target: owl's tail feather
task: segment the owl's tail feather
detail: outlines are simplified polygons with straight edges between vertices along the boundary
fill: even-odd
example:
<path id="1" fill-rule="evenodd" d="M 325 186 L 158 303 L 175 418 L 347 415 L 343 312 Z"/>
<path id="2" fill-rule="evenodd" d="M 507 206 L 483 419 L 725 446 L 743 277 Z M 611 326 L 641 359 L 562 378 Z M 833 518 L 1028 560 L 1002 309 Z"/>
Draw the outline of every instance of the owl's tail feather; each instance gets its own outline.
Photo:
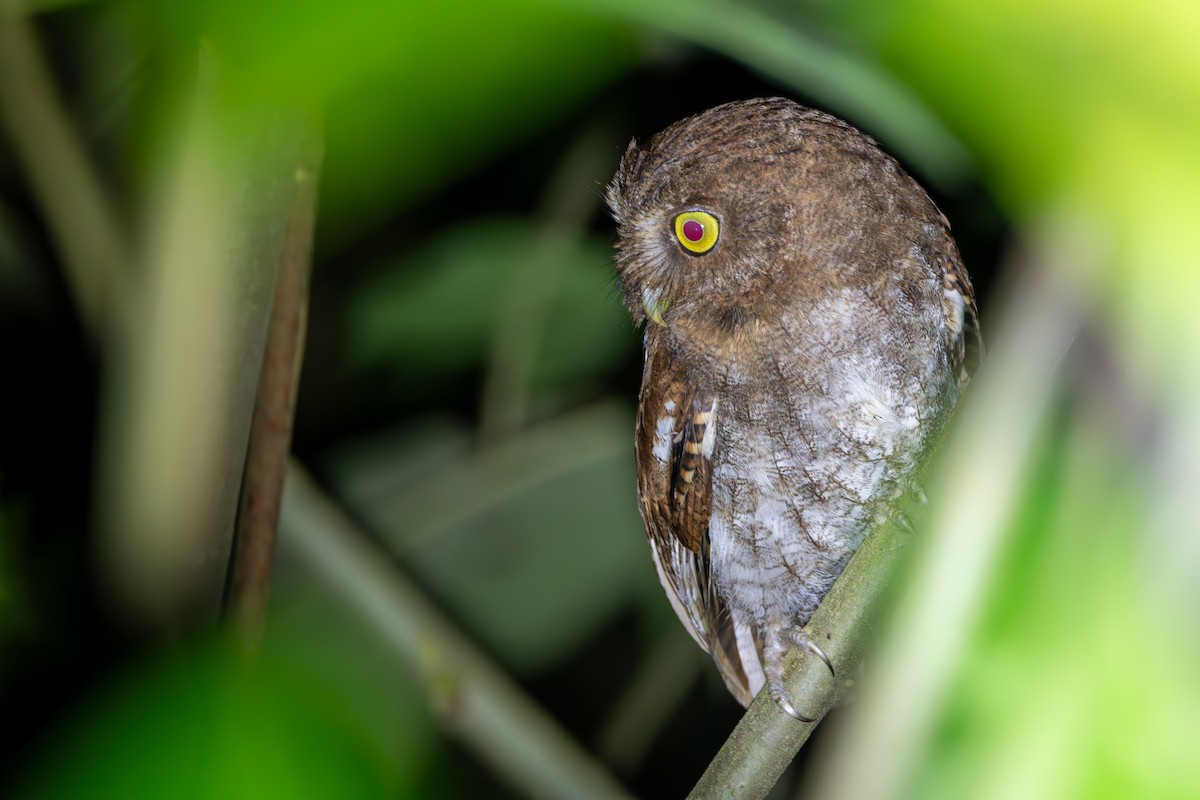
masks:
<path id="1" fill-rule="evenodd" d="M 763 641 L 755 626 L 751 623 L 740 621 L 731 610 L 715 625 L 710 651 L 728 689 L 744 707 L 748 707 L 765 684 L 766 679 L 762 658 Z"/>

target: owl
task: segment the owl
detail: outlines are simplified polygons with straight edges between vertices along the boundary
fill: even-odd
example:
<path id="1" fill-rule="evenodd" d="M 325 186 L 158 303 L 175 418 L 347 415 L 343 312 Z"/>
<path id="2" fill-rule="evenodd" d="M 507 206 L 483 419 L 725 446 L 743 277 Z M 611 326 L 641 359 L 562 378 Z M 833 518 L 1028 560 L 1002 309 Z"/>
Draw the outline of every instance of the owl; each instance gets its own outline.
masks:
<path id="1" fill-rule="evenodd" d="M 730 692 L 746 706 L 765 685 L 780 709 L 802 720 L 783 685 L 783 655 L 793 646 L 823 655 L 802 629 L 868 532 L 891 517 L 915 484 L 917 468 L 944 426 L 968 378 L 968 351 L 977 351 L 977 307 L 947 221 L 919 185 L 867 136 L 832 116 L 778 97 L 729 103 L 676 123 L 641 145 L 631 142 L 605 195 L 618 229 L 616 264 L 619 288 L 636 324 L 644 322 L 645 359 L 636 430 L 638 499 L 659 580 L 685 629 L 713 658 Z"/>

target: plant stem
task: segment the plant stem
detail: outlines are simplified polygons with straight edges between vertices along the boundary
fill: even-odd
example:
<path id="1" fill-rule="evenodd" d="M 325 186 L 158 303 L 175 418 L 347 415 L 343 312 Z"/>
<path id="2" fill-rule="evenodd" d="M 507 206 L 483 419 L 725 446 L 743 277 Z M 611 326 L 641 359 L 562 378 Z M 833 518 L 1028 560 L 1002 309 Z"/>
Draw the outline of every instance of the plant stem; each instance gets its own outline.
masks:
<path id="1" fill-rule="evenodd" d="M 277 274 L 275 292 L 246 459 L 234 553 L 231 567 L 230 604 L 244 643 L 253 650 L 260 645 L 276 539 L 277 526 L 290 448 L 296 398 L 304 350 L 321 150 L 315 123 L 310 144 L 302 149 L 295 172 L 295 188 Z"/>
<path id="2" fill-rule="evenodd" d="M 430 703 L 444 727 L 525 795 L 542 798 L 624 798 L 629 796 L 601 764 L 574 743 L 569 734 L 530 698 L 507 675 L 440 614 L 436 607 L 395 569 L 384 552 L 370 542 L 318 488 L 295 461 L 288 473 L 281 523 L 281 543 L 325 580 L 333 592 L 359 615 L 425 684 Z"/>
<path id="3" fill-rule="evenodd" d="M 802 698 L 797 710 L 814 720 L 801 723 L 780 710 L 766 691 L 760 692 L 689 795 L 694 800 L 765 797 L 819 722 L 834 705 L 847 682 L 833 679 L 824 663 L 816 656 L 803 656 L 795 649 L 787 654 L 787 685 L 792 698 Z M 901 552 L 904 534 L 892 523 L 873 532 L 860 547 L 804 629 L 829 658 L 838 676 L 854 675 L 873 630 L 879 607 Z"/>

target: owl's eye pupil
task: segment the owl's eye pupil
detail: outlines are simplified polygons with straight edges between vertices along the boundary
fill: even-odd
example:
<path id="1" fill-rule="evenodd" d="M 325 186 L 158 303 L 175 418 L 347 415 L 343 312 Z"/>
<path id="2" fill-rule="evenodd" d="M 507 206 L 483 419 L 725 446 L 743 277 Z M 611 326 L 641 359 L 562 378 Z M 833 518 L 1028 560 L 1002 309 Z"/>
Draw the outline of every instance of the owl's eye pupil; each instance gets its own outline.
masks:
<path id="1" fill-rule="evenodd" d="M 715 216 L 705 211 L 694 210 L 684 212 L 675 217 L 674 224 L 674 233 L 680 245 L 686 250 L 697 255 L 701 255 L 710 251 L 717 244 L 719 223 Z"/>

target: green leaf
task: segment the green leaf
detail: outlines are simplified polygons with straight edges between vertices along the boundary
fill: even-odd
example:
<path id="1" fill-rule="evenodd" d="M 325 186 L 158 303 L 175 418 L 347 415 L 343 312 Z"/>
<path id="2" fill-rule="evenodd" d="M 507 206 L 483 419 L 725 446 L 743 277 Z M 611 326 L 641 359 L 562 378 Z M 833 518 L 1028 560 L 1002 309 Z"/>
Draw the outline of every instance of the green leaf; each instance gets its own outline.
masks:
<path id="1" fill-rule="evenodd" d="M 133 669 L 82 712 L 73 725 L 46 749 L 30 774 L 24 796 L 53 798 L 102 797 L 143 798 L 242 798 L 275 797 L 304 798 L 405 796 L 404 788 L 411 775 L 386 779 L 381 765 L 368 756 L 358 738 L 333 709 L 320 685 L 298 677 L 295 671 L 267 661 L 251 661 L 227 647 L 209 645 Z"/>
<path id="2" fill-rule="evenodd" d="M 328 166 L 322 179 L 321 215 L 325 241 L 344 238 L 455 178 L 588 99 L 621 73 L 634 59 L 633 40 L 616 22 L 582 13 L 571 4 L 523 0 L 455 2 L 364 0 L 340 5 L 312 0 L 249 3 L 238 0 L 212 2 L 199 26 L 235 80 L 234 103 L 256 103 L 262 98 L 319 97 L 326 102 Z M 169 25 L 196 12 L 159 3 Z"/>
<path id="3" fill-rule="evenodd" d="M 408 383 L 414 373 L 455 374 L 478 368 L 486 360 L 502 307 L 527 259 L 536 251 L 537 228 L 520 220 L 482 220 L 448 229 L 426 248 L 406 258 L 365 283 L 350 301 L 349 359 L 356 367 L 389 370 L 399 382 Z M 553 271 L 555 282 L 533 381 L 543 387 L 560 387 L 604 374 L 622 362 L 636 342 L 634 330 L 612 287 L 611 252 L 605 242 L 591 239 L 566 246 L 566 260 Z"/>

